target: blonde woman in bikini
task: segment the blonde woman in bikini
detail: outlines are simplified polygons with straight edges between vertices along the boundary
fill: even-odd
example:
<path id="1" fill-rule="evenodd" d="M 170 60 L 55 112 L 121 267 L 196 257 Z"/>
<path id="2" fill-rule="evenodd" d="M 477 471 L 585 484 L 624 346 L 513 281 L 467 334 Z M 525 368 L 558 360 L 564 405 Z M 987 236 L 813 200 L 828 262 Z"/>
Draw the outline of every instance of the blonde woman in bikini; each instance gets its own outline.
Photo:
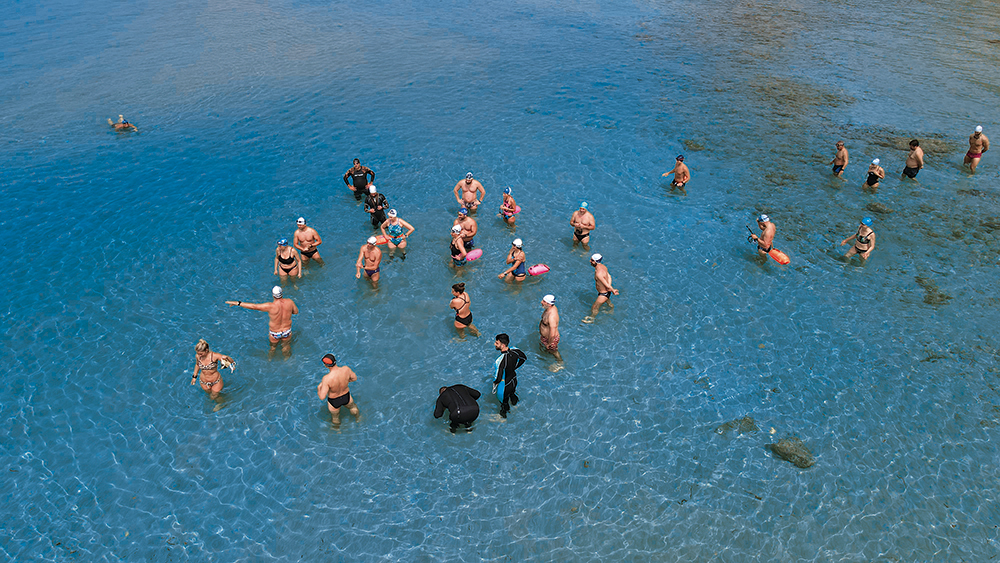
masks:
<path id="1" fill-rule="evenodd" d="M 191 381 L 191 386 L 200 379 L 201 389 L 210 394 L 210 398 L 215 399 L 223 388 L 223 382 L 218 368 L 220 363 L 224 366 L 234 366 L 234 361 L 228 356 L 211 351 L 208 343 L 201 338 L 195 346 L 196 354 L 196 362 L 194 372 Z"/>

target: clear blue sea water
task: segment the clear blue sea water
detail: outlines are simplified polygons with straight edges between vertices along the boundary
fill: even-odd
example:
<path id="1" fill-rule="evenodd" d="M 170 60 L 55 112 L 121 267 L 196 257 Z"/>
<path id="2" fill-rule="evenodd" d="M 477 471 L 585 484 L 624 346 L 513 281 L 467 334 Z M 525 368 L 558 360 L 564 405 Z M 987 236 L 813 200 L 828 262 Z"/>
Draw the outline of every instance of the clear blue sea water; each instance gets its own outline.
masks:
<path id="1" fill-rule="evenodd" d="M 961 167 L 967 137 L 979 123 L 1000 142 L 1000 20 L 992 2 L 667 2 L 121 2 L 11 2 L 0 8 L 0 156 L 7 263 L 0 396 L 3 516 L 0 520 L 0 558 L 16 561 L 987 561 L 1000 555 L 998 274 L 1000 153 L 988 152 L 974 177 Z M 283 286 L 299 307 L 291 356 L 269 355 L 264 314 L 225 307 L 224 300 L 267 301 L 275 239 L 289 237 L 300 214 L 321 233 L 326 264 Z M 373 169 L 392 206 L 416 227 L 407 261 L 385 262 L 379 292 L 354 279 L 354 259 L 371 228 L 340 178 L 355 156 Z M 488 201 L 479 215 L 481 259 L 456 276 L 446 263 L 455 182 L 471 169 L 486 187 Z M 582 325 L 595 296 L 588 253 L 571 247 L 570 214 L 585 199 L 599 222 L 592 239 L 621 291 L 614 312 Z M 519 377 L 521 402 L 503 422 L 485 379 L 499 331 L 529 355 Z M 359 373 L 352 390 L 363 415 L 334 428 L 315 392 L 327 351 Z M 483 414 L 471 433 L 452 434 L 432 413 L 438 387 L 461 382 L 484 391 Z M 239 361 L 218 404 L 189 383 L 198 338 Z M 545 293 L 556 294 L 562 316 L 562 371 L 538 349 L 536 329 Z M 760 211 L 773 217 L 789 266 L 757 260 L 743 227 Z M 514 287 L 495 279 L 513 237 L 523 238 L 529 263 L 545 262 L 553 271 Z M 466 281 L 482 338 L 456 339 L 449 310 L 450 284 Z M 840 261 L 840 243 L 866 214 L 874 217 L 878 247 L 868 263 Z M 798 436 L 817 458 L 804 470 L 771 456 L 766 443 Z M 928 163 L 914 184 L 898 178 L 910 137 L 922 139 Z M 511 186 L 523 210 L 514 231 L 492 216 L 503 186 Z M 661 175 L 682 152 L 693 174 L 686 193 L 672 192 Z M 878 156 L 889 174 L 876 194 L 861 192 L 866 162 Z M 845 182 L 830 177 L 828 165 L 838 138 L 852 151 Z M 105 124 L 120 113 L 139 126 L 139 134 L 115 134 Z M 758 431 L 720 430 L 720 425 L 750 415 Z"/>

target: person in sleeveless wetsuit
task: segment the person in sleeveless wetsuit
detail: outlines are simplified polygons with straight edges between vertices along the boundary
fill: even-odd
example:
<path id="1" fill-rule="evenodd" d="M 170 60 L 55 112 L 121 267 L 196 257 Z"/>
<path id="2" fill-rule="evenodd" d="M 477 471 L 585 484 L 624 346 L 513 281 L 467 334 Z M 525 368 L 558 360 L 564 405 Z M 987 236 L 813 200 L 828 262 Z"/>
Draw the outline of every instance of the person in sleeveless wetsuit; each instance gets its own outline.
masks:
<path id="1" fill-rule="evenodd" d="M 482 394 L 478 391 L 461 384 L 448 387 L 440 387 L 434 414 L 434 418 L 442 418 L 445 409 L 449 410 L 450 430 L 453 434 L 461 423 L 467 430 L 478 417 L 480 409 L 477 400 Z"/>

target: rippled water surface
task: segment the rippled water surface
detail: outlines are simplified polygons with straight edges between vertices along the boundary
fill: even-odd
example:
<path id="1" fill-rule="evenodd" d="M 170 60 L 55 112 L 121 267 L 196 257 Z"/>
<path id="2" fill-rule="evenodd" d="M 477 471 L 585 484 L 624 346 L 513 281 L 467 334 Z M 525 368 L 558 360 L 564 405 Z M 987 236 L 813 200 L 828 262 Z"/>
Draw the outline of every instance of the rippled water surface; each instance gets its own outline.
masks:
<path id="1" fill-rule="evenodd" d="M 978 123 L 1000 141 L 1000 22 L 993 3 L 794 2 L 652 3 L 572 2 L 42 2 L 0 6 L 0 155 L 8 277 L 3 319 L 2 442 L 4 496 L 0 554 L 14 561 L 480 561 L 987 561 L 1000 555 L 998 346 L 999 154 L 989 151 L 974 177 L 961 167 L 967 137 Z M 321 233 L 326 264 L 283 286 L 299 307 L 290 357 L 269 353 L 264 314 L 225 307 L 224 300 L 266 301 L 271 286 L 274 240 L 291 236 L 300 214 Z M 379 291 L 354 278 L 354 260 L 371 229 L 340 177 L 356 156 L 377 172 L 377 185 L 415 230 L 407 260 L 384 261 Z M 446 264 L 454 183 L 471 169 L 488 193 L 478 217 L 484 257 L 457 274 Z M 602 253 L 621 295 L 593 324 L 581 324 L 595 296 L 588 253 L 571 245 L 570 214 L 585 199 L 598 220 L 592 250 Z M 486 380 L 499 331 L 529 355 L 519 375 L 521 403 L 502 421 Z M 363 415 L 334 428 L 316 390 L 327 351 L 359 373 L 351 388 Z M 484 391 L 483 414 L 470 433 L 451 434 L 432 414 L 438 387 L 461 382 Z M 239 361 L 217 403 L 189 384 L 197 339 Z M 745 226 L 761 211 L 772 216 L 791 265 L 760 261 L 747 243 Z M 563 370 L 538 348 L 536 329 L 545 293 L 556 294 L 561 315 Z M 512 287 L 496 279 L 513 237 L 523 238 L 529 263 L 545 262 L 552 272 Z M 467 282 L 481 338 L 456 339 L 447 302 L 454 282 Z M 866 214 L 874 218 L 878 246 L 868 263 L 842 261 L 840 243 Z M 815 455 L 816 465 L 804 470 L 773 456 L 764 445 L 793 435 Z M 918 182 L 899 181 L 907 141 L 915 136 L 927 150 Z M 503 186 L 511 186 L 522 210 L 514 230 L 494 217 Z M 685 192 L 672 191 L 662 175 L 683 152 L 694 176 Z M 860 190 L 867 162 L 878 157 L 888 174 L 876 194 Z M 830 176 L 828 163 L 840 138 L 852 152 L 844 182 Z M 139 134 L 115 134 L 105 122 L 121 113 L 140 128 Z"/>

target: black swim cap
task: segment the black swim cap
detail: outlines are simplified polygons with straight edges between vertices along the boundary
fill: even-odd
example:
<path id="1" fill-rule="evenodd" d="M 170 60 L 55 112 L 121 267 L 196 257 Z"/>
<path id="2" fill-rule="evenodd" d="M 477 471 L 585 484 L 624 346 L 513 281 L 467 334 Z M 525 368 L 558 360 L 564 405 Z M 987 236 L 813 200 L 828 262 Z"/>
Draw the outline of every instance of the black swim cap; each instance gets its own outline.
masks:
<path id="1" fill-rule="evenodd" d="M 323 363 L 328 366 L 335 366 L 336 364 L 336 360 L 334 355 L 327 353 L 322 359 Z"/>

